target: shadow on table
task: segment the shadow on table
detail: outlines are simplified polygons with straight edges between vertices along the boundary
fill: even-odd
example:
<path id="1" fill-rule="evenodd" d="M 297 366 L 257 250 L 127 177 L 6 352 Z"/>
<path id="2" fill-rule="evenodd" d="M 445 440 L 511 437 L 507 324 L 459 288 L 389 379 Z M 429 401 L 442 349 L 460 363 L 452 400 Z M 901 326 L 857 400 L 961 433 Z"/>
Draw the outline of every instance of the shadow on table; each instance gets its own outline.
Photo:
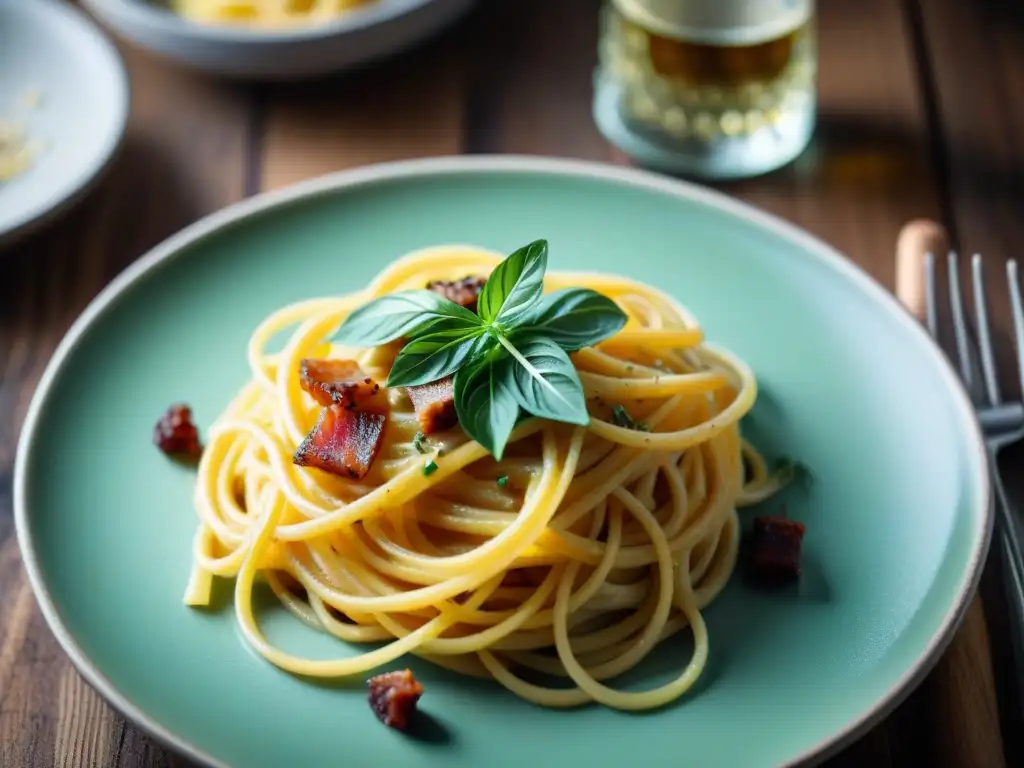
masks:
<path id="1" fill-rule="evenodd" d="M 35 316 L 41 325 L 65 325 L 121 270 L 155 245 L 204 213 L 175 164 L 142 136 L 129 132 L 114 162 L 87 197 L 41 229 L 22 237 L 3 250 L 0 269 L 0 328 L 14 322 L 16 317 Z"/>
<path id="2" fill-rule="evenodd" d="M 1017 0 L 981 0 L 977 3 L 983 15 L 987 17 L 990 22 L 1004 27 L 1008 26 L 1015 27 L 1017 31 L 1024 31 L 1024 6 Z"/>
<path id="3" fill-rule="evenodd" d="M 1003 739 L 1007 755 L 1007 765 L 1024 765 L 1024 742 L 1019 725 L 1024 715 L 1024 704 L 1019 695 L 1020 689 L 1013 678 L 1011 670 L 1015 669 L 1009 608 L 1004 587 L 1005 579 L 1000 559 L 997 555 L 998 539 L 995 535 L 979 589 L 983 602 L 992 655 L 994 678 L 999 701 Z M 1018 511 L 1024 510 L 1024 476 L 1019 472 L 1004 472 L 1003 476 L 1011 502 Z M 1019 444 L 1004 451 L 1000 461 L 1002 467 L 1024 467 L 1024 445 Z"/>
<path id="4" fill-rule="evenodd" d="M 776 189 L 790 196 L 795 186 L 824 191 L 835 189 L 850 194 L 898 194 L 922 189 L 941 196 L 948 191 L 941 188 L 950 159 L 930 142 L 922 141 L 916 127 L 889 123 L 864 115 L 825 113 L 819 115 L 815 135 L 808 149 L 791 164 L 767 176 L 719 185 L 728 193 L 742 195 L 746 189 Z M 1024 153 L 1020 162 L 1007 164 L 1004 157 L 995 158 L 987 146 L 962 141 L 956 148 L 957 175 L 955 181 L 958 193 L 984 202 L 1024 204 Z"/>

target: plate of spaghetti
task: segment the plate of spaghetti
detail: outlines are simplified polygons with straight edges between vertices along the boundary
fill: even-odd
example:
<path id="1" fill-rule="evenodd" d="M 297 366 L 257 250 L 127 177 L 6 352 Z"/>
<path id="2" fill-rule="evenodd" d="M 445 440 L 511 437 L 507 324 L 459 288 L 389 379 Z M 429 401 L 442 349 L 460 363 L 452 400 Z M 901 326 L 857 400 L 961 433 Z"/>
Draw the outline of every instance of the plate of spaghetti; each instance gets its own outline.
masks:
<path id="1" fill-rule="evenodd" d="M 991 529 L 984 451 L 969 403 L 939 351 L 891 297 L 839 254 L 791 226 L 712 192 L 643 173 L 568 161 L 479 157 L 394 163 L 331 176 L 239 204 L 189 227 L 134 264 L 93 302 L 62 342 L 34 397 L 19 448 L 14 487 L 17 529 L 30 579 L 47 621 L 82 674 L 125 715 L 200 764 L 215 766 L 353 765 L 561 766 L 572 760 L 597 765 L 775 766 L 814 763 L 844 746 L 882 718 L 925 676 L 952 636 L 976 587 Z"/>

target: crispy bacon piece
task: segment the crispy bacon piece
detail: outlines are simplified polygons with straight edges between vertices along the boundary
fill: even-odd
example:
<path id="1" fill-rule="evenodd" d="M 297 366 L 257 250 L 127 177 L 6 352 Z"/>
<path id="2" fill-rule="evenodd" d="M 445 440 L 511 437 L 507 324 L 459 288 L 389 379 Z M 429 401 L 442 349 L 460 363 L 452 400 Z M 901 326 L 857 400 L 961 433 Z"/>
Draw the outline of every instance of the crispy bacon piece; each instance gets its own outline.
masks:
<path id="1" fill-rule="evenodd" d="M 155 424 L 153 439 L 158 448 L 166 454 L 171 455 L 198 458 L 202 452 L 198 429 L 193 421 L 191 408 L 185 404 L 173 404 Z"/>
<path id="2" fill-rule="evenodd" d="M 751 575 L 759 581 L 767 583 L 779 583 L 797 578 L 801 572 L 800 564 L 803 538 L 805 527 L 802 523 L 784 518 L 767 516 L 754 518 L 751 558 L 749 563 Z"/>
<path id="3" fill-rule="evenodd" d="M 356 361 L 346 360 L 312 359 L 307 358 L 300 362 L 300 385 L 320 404 L 326 406 L 336 404 L 351 409 L 364 406 L 376 399 L 381 387 L 362 371 Z"/>
<path id="4" fill-rule="evenodd" d="M 368 680 L 369 694 L 368 698 L 371 709 L 380 721 L 387 726 L 405 731 L 408 727 L 409 721 L 424 690 L 422 685 L 415 678 L 410 669 L 376 675 Z"/>
<path id="5" fill-rule="evenodd" d="M 336 475 L 357 479 L 365 477 L 381 447 L 386 417 L 383 413 L 375 413 L 350 410 L 340 405 L 331 405 L 324 410 L 317 424 L 297 449 L 293 461 L 296 465 L 316 468 Z"/>
<path id="6" fill-rule="evenodd" d="M 488 278 L 480 276 L 468 276 L 456 281 L 435 281 L 428 283 L 427 289 L 435 292 L 473 312 L 477 312 L 477 303 L 479 295 Z"/>
<path id="7" fill-rule="evenodd" d="M 457 423 L 457 416 L 455 408 L 453 377 L 447 377 L 436 382 L 405 388 L 414 406 L 419 422 L 421 431 L 425 434 L 432 434 L 449 429 Z"/>

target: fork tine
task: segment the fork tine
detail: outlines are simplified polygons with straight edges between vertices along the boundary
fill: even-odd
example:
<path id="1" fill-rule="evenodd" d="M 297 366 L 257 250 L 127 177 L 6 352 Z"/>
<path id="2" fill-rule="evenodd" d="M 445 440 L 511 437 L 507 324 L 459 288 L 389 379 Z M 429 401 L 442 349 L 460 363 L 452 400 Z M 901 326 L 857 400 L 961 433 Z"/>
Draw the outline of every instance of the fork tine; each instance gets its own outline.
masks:
<path id="1" fill-rule="evenodd" d="M 1013 320 L 1015 334 L 1018 369 L 1023 393 L 1024 391 L 1024 307 L 1022 303 L 1017 261 L 1012 258 L 1007 264 L 1007 273 L 1010 291 Z"/>
<path id="2" fill-rule="evenodd" d="M 980 254 L 975 254 L 972 259 L 972 279 L 977 326 L 978 344 L 985 387 L 987 391 L 990 405 L 996 406 L 1002 404 L 998 381 L 993 344 L 990 333 L 987 311 L 987 307 L 982 260 Z"/>
<path id="3" fill-rule="evenodd" d="M 975 398 L 977 384 L 974 374 L 971 359 L 968 338 L 959 273 L 957 253 L 950 251 L 948 255 L 948 275 L 951 309 L 954 326 L 955 339 L 961 375 L 968 392 Z"/>
<path id="4" fill-rule="evenodd" d="M 925 320 L 927 331 L 938 342 L 937 303 L 937 295 L 934 253 L 928 252 L 924 256 L 924 287 Z M 1024 407 L 1019 403 L 1012 403 L 984 409 L 979 414 L 982 425 L 987 429 L 1008 429 L 1018 427 L 1024 418 Z M 1021 346 L 1020 362 L 1021 366 L 1022 388 L 1024 391 L 1024 332 L 1018 336 Z M 1024 331 L 1024 308 L 1021 309 L 1020 326 Z M 1018 302 L 1020 296 L 1018 291 Z"/>
<path id="5" fill-rule="evenodd" d="M 927 329 L 932 338 L 938 341 L 937 302 L 935 268 L 935 254 L 928 252 L 924 256 L 925 282 L 925 304 Z"/>

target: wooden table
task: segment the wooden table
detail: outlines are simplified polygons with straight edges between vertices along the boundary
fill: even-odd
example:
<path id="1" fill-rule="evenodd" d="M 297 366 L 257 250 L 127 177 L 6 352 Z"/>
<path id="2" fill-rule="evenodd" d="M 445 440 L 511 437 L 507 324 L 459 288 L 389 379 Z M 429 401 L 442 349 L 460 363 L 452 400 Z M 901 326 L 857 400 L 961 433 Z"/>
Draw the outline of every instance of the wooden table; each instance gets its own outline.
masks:
<path id="1" fill-rule="evenodd" d="M 152 246 L 206 213 L 253 194 L 334 170 L 382 161 L 459 153 L 530 153 L 626 163 L 599 135 L 590 119 L 591 77 L 596 58 L 597 0 L 485 0 L 465 22 L 419 50 L 354 76 L 294 86 L 255 87 L 211 81 L 123 47 L 135 89 L 133 111 L 124 150 L 102 185 L 77 210 L 0 258 L 0 410 L 7 416 L 0 425 L 0 766 L 186 766 L 112 711 L 79 679 L 43 622 L 21 567 L 13 529 L 10 481 L 17 435 L 35 384 L 60 337 L 83 307 L 114 275 Z M 1024 7 L 994 0 L 861 0 L 855 3 L 825 1 L 820 4 L 820 124 L 814 144 L 792 167 L 764 178 L 723 186 L 726 191 L 803 226 L 838 247 L 885 285 L 892 286 L 894 241 L 906 219 L 926 215 L 944 220 L 960 248 L 984 252 L 995 265 L 1010 256 L 1024 257 L 1024 149 Z M 964 625 L 935 671 L 885 722 L 833 760 L 830 766 L 1024 766 L 1024 730 L 1010 683 L 1009 650 L 998 574 L 992 564 Z M 1008 306 L 998 305 L 997 324 L 1007 329 Z M 1024 457 L 1010 457 L 1012 466 L 1024 469 Z"/>

